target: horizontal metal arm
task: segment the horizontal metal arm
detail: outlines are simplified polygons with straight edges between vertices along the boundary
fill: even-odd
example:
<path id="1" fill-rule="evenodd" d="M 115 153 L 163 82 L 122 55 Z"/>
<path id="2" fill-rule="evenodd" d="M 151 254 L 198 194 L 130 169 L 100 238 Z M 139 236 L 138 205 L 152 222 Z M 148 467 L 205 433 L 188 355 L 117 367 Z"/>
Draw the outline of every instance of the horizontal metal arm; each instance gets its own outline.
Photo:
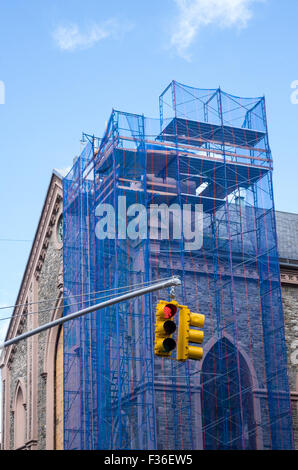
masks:
<path id="1" fill-rule="evenodd" d="M 22 334 L 16 337 L 6 341 L 0 345 L 0 350 L 5 348 L 22 340 L 37 334 L 46 330 L 57 326 L 63 324 L 63 323 L 77 318 L 89 313 L 114 305 L 118 303 L 138 297 L 159 290 L 169 287 L 181 285 L 181 281 L 178 277 L 174 277 L 166 281 L 156 283 L 150 286 L 141 288 L 116 297 L 95 305 L 91 306 L 55 320 L 48 323 L 42 325 L 32 330 Z"/>

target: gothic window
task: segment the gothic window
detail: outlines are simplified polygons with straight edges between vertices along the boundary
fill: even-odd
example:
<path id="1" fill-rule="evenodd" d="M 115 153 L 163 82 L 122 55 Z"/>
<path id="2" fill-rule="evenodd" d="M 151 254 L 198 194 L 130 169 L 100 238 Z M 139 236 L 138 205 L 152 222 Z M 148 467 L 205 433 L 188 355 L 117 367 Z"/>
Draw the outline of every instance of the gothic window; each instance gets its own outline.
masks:
<path id="1" fill-rule="evenodd" d="M 256 442 L 253 399 L 252 388 L 252 378 L 247 364 L 244 358 L 227 338 L 223 338 L 216 343 L 208 353 L 202 365 L 202 390 L 203 444 L 205 449 L 218 450 L 251 450 L 256 449 Z"/>
<path id="2" fill-rule="evenodd" d="M 61 244 L 63 241 L 63 217 L 61 214 L 60 216 L 57 223 L 57 239 L 59 244 Z"/>
<path id="3" fill-rule="evenodd" d="M 23 392 L 21 386 L 18 386 L 17 388 L 15 400 L 15 404 L 14 425 L 15 448 L 19 448 L 25 445 L 25 427 L 26 421 L 25 408 Z"/>
<path id="4" fill-rule="evenodd" d="M 63 331 L 61 327 L 58 337 L 56 349 L 55 364 L 55 450 L 63 450 Z"/>

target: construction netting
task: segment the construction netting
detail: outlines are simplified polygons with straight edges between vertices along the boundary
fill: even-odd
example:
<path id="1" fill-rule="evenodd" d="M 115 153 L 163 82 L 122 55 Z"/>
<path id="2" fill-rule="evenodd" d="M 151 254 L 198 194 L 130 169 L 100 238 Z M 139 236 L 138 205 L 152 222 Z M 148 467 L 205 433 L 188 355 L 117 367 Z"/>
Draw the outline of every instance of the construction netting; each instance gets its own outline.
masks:
<path id="1" fill-rule="evenodd" d="M 64 449 L 292 449 L 293 440 L 290 402 L 272 183 L 272 161 L 268 138 L 264 98 L 239 98 L 219 90 L 203 90 L 172 82 L 160 97 L 158 119 L 113 110 L 103 138 L 84 134 L 84 150 L 63 182 L 64 315 L 173 275 L 179 275 L 183 284 L 175 292 L 178 302 L 206 316 L 203 360 L 178 362 L 174 350 L 170 358 L 156 357 L 154 351 L 155 306 L 159 299 L 170 300 L 169 289 L 117 304 L 64 324 Z"/>

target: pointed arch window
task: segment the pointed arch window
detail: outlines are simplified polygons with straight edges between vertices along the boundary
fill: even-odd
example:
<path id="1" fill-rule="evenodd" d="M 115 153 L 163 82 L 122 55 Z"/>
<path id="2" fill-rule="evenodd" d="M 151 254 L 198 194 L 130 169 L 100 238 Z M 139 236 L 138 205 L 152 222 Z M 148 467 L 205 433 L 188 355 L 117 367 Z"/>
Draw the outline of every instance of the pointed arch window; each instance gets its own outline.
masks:
<path id="1" fill-rule="evenodd" d="M 14 445 L 16 449 L 24 446 L 26 438 L 26 413 L 25 392 L 20 382 L 19 382 L 16 388 L 15 400 L 14 407 Z"/>
<path id="2" fill-rule="evenodd" d="M 55 450 L 63 450 L 63 330 L 61 326 L 58 336 L 55 355 Z"/>
<path id="3" fill-rule="evenodd" d="M 244 450 L 252 450 L 257 448 L 256 435 L 255 413 L 253 396 L 252 377 L 246 360 L 229 339 L 225 337 L 215 343 L 206 356 L 202 365 L 202 400 L 203 432 L 203 444 L 205 449 L 220 450 L 225 449 Z"/>

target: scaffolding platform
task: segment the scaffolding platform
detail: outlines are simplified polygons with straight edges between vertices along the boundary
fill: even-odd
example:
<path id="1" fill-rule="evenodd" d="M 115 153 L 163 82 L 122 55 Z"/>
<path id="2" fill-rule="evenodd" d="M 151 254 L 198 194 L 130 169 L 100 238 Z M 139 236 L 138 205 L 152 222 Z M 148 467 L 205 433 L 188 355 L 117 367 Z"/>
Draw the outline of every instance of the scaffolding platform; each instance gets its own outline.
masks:
<path id="1" fill-rule="evenodd" d="M 212 144 L 234 146 L 255 150 L 254 147 L 262 140 L 266 137 L 266 133 L 258 131 L 253 129 L 239 128 L 226 125 L 203 122 L 196 121 L 180 118 L 174 118 L 163 130 L 156 140 L 165 141 L 169 141 L 182 143 L 199 147 L 203 146 L 207 143 Z"/>

